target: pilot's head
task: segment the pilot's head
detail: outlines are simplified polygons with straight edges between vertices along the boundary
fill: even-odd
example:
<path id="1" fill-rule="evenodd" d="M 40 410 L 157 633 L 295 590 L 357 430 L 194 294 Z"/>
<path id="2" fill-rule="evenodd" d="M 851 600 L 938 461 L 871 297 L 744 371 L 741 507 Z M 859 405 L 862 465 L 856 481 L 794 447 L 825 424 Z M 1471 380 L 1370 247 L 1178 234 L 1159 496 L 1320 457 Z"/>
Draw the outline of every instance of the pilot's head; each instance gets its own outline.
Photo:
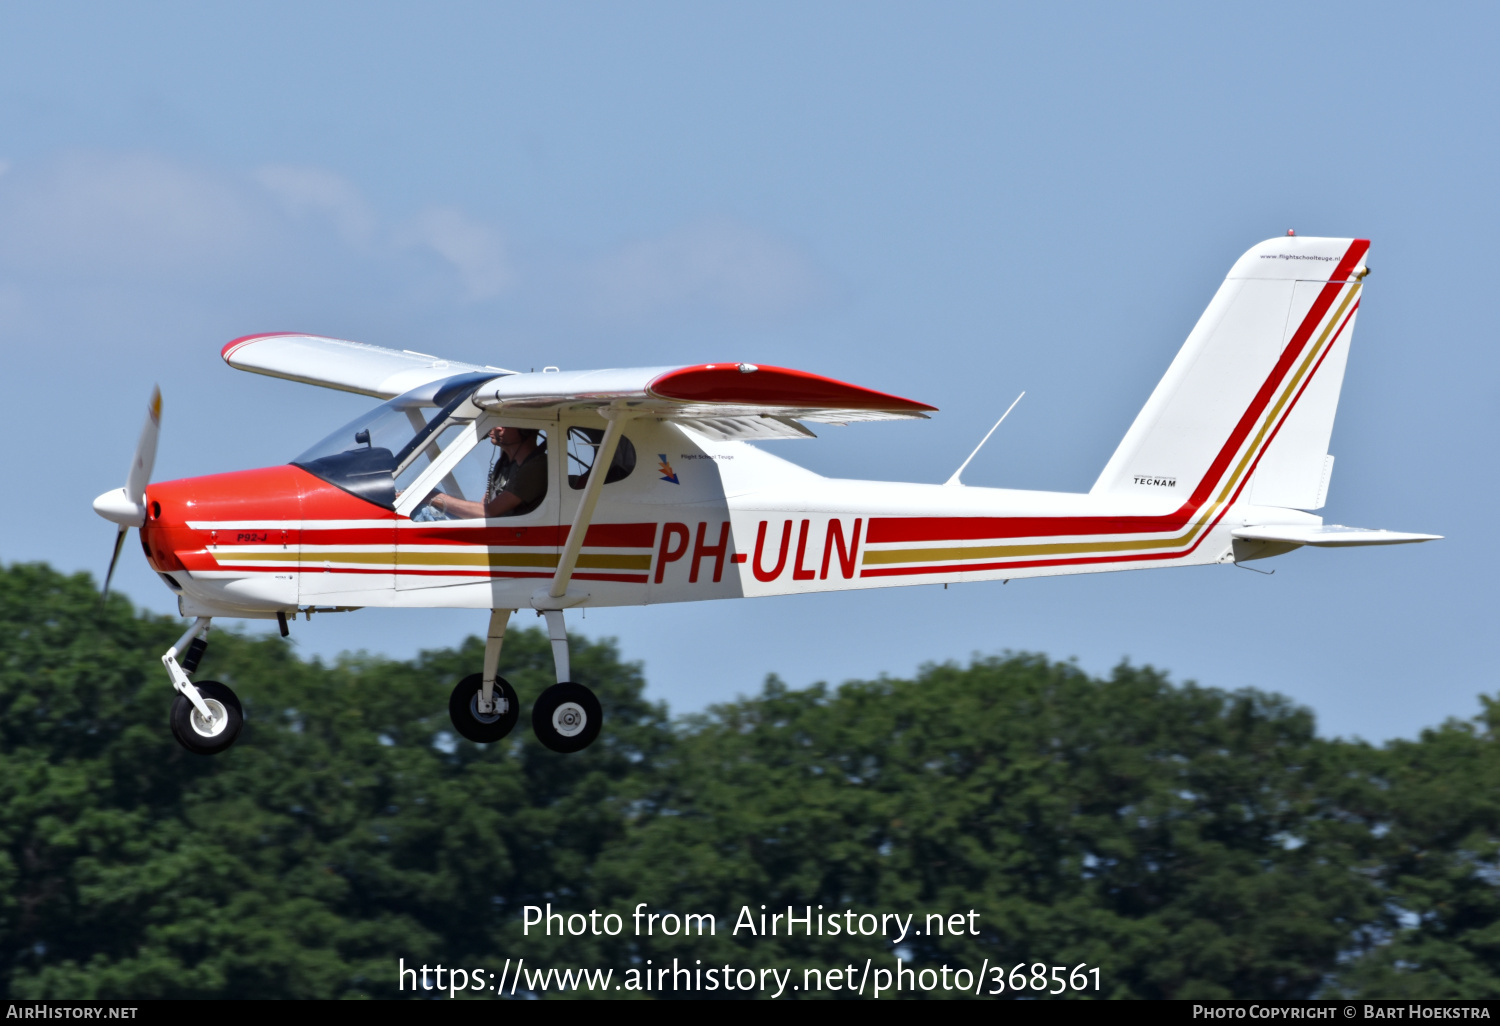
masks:
<path id="1" fill-rule="evenodd" d="M 513 426 L 498 426 L 491 429 L 488 436 L 493 444 L 499 447 L 509 455 L 513 455 L 518 450 L 534 447 L 539 433 L 539 429 Z"/>

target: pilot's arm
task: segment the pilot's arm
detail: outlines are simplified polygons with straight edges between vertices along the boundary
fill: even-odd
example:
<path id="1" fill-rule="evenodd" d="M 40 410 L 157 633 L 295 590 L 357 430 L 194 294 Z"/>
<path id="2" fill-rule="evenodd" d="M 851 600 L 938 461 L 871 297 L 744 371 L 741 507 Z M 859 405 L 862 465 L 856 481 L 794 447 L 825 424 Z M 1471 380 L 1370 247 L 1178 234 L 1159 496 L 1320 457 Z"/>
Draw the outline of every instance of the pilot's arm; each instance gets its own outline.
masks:
<path id="1" fill-rule="evenodd" d="M 545 447 L 538 447 L 519 465 L 510 464 L 511 470 L 504 479 L 504 487 L 485 503 L 462 499 L 441 492 L 434 496 L 432 504 L 436 509 L 450 516 L 468 519 L 523 515 L 532 511 L 540 505 L 547 491 L 547 453 Z"/>
<path id="2" fill-rule="evenodd" d="M 471 500 L 460 499 L 442 492 L 436 492 L 430 504 L 440 511 L 452 517 L 463 519 L 491 518 L 505 516 L 522 504 L 523 499 L 507 491 L 502 491 L 484 504 Z"/>

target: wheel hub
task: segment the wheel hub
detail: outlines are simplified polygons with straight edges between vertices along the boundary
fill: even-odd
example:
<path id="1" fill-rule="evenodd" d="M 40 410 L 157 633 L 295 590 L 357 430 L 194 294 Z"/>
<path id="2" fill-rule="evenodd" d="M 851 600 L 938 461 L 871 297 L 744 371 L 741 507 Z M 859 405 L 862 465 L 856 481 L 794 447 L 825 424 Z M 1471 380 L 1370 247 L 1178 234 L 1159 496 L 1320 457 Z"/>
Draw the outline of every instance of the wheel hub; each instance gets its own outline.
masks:
<path id="1" fill-rule="evenodd" d="M 572 702 L 564 702 L 554 710 L 552 717 L 552 724 L 557 733 L 564 737 L 574 737 L 583 731 L 587 725 L 587 715 L 584 709 L 579 704 Z"/>
<path id="2" fill-rule="evenodd" d="M 194 732 L 205 738 L 211 738 L 216 737 L 224 731 L 229 721 L 228 713 L 224 705 L 216 699 L 204 697 L 204 703 L 210 711 L 212 719 L 207 721 L 195 707 L 190 715 L 190 723 Z"/>

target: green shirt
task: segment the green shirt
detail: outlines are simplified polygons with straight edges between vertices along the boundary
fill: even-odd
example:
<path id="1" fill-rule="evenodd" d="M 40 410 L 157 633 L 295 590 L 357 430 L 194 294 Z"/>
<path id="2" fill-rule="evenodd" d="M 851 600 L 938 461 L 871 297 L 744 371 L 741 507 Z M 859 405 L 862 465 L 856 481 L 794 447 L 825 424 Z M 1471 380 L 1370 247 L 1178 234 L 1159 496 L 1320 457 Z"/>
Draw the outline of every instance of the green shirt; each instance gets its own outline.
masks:
<path id="1" fill-rule="evenodd" d="M 531 512 L 539 506 L 545 496 L 547 488 L 547 475 L 546 444 L 542 441 L 519 465 L 503 453 L 495 468 L 486 500 L 507 491 L 521 500 L 518 506 L 500 515 L 505 516 L 517 516 Z"/>

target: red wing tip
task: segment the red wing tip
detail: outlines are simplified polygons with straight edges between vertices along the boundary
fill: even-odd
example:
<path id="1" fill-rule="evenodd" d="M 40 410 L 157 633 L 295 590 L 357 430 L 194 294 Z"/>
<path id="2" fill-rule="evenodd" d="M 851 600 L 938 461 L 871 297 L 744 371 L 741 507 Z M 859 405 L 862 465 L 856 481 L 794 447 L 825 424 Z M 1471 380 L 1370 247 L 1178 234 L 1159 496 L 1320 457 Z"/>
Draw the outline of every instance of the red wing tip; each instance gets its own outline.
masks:
<path id="1" fill-rule="evenodd" d="M 227 343 L 221 350 L 221 358 L 228 362 L 232 354 L 241 347 L 262 339 L 278 337 L 289 337 L 304 334 L 297 332 L 271 332 L 248 335 L 236 338 Z"/>
<path id="2" fill-rule="evenodd" d="M 937 411 L 934 406 L 808 372 L 762 364 L 724 362 L 683 367 L 661 374 L 648 385 L 648 391 L 663 398 L 685 401 L 721 402 L 750 402 L 775 400 L 776 405 L 804 406 L 810 409 L 826 408 L 873 409 L 909 412 Z M 711 374 L 715 380 L 711 385 L 707 379 Z"/>

